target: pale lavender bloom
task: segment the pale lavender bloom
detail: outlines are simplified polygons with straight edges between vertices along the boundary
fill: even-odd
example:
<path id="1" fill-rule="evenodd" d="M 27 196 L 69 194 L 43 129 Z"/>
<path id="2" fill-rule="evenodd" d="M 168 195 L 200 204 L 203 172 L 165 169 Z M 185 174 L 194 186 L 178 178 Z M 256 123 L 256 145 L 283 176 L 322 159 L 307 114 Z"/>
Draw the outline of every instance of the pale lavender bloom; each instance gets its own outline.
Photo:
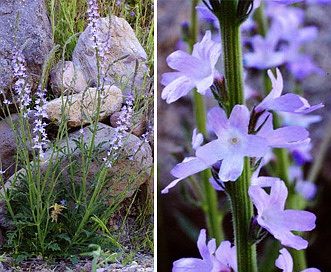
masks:
<path id="1" fill-rule="evenodd" d="M 287 249 L 283 248 L 279 251 L 280 253 L 280 254 L 275 263 L 278 268 L 282 269 L 282 272 L 293 272 L 293 261 L 292 257 L 288 251 Z M 320 272 L 320 270 L 315 268 L 308 268 L 301 271 L 302 272 Z"/>
<path id="2" fill-rule="evenodd" d="M 96 53 L 96 58 L 100 65 L 96 65 L 101 68 L 98 72 L 100 74 L 102 81 L 108 81 L 107 77 L 104 72 L 108 70 L 107 61 L 107 56 L 110 51 L 110 34 L 104 35 L 99 28 L 100 22 L 100 15 L 98 11 L 99 7 L 98 6 L 97 0 L 89 0 L 87 3 L 88 7 L 87 11 L 88 19 L 89 25 L 88 23 L 90 34 L 89 39 L 91 40 Z"/>
<path id="3" fill-rule="evenodd" d="M 110 140 L 110 148 L 107 153 L 107 156 L 102 159 L 105 163 L 107 167 L 111 168 L 112 166 L 112 162 L 116 160 L 119 154 L 118 149 L 119 151 L 122 147 L 124 143 L 125 138 L 127 134 L 126 133 L 132 125 L 133 107 L 134 98 L 133 94 L 129 94 L 126 101 L 126 105 L 124 105 L 121 109 L 120 115 L 118 120 L 116 122 L 117 127 L 115 129 L 116 133 L 115 133 L 113 138 L 111 139 Z"/>
<path id="4" fill-rule="evenodd" d="M 217 137 L 217 139 L 197 148 L 196 151 L 196 157 L 191 157 L 185 158 L 183 162 L 178 164 L 172 169 L 171 174 L 178 179 L 169 184 L 161 193 L 167 193 L 169 189 L 175 186 L 181 180 L 189 176 L 204 170 L 221 161 L 220 169 L 218 174 L 221 181 L 235 181 L 241 174 L 243 170 L 243 165 L 244 157 L 262 157 L 268 149 L 267 141 L 263 138 L 255 135 L 248 134 L 248 126 L 250 114 L 246 106 L 242 105 L 236 105 L 233 109 L 229 119 L 223 109 L 216 107 L 212 108 L 208 114 L 208 122 L 210 127 Z"/>
<path id="5" fill-rule="evenodd" d="M 299 80 L 301 80 L 307 77 L 312 74 L 315 74 L 321 76 L 325 74 L 323 70 L 318 67 L 313 61 L 311 56 L 302 54 L 297 54 L 296 58 L 287 64 L 287 66 L 291 73 Z"/>
<path id="6" fill-rule="evenodd" d="M 5 104 L 10 105 L 14 103 L 7 99 L 4 99 L 2 103 Z"/>
<path id="7" fill-rule="evenodd" d="M 97 21 L 100 17 L 98 10 L 99 9 L 98 5 L 97 0 L 89 0 L 87 3 L 88 9 L 87 7 L 87 12 L 88 16 L 89 26 L 95 27 L 97 23 Z"/>
<path id="8" fill-rule="evenodd" d="M 309 200 L 313 199 L 316 194 L 317 190 L 317 186 L 313 183 L 304 179 L 303 176 L 303 172 L 302 168 L 296 165 L 292 165 L 288 170 L 291 183 L 295 183 L 295 190 L 308 200 Z"/>
<path id="9" fill-rule="evenodd" d="M 279 69 L 276 69 L 277 79 L 269 69 L 268 71 L 268 75 L 272 83 L 272 89 L 269 93 L 257 107 L 256 105 L 255 111 L 260 112 L 265 110 L 269 110 L 289 112 L 300 114 L 305 114 L 313 111 L 320 108 L 325 107 L 322 103 L 312 106 L 308 102 L 306 99 L 296 94 L 290 93 L 283 95 L 281 95 L 283 88 L 283 79 Z"/>
<path id="10" fill-rule="evenodd" d="M 271 185 L 270 194 L 267 194 L 263 188 L 259 186 L 250 186 L 248 193 L 253 203 L 256 207 L 258 212 L 257 219 L 258 224 L 269 232 L 285 246 L 288 246 L 300 250 L 308 247 L 308 242 L 298 235 L 294 235 L 291 231 L 309 231 L 315 228 L 315 224 L 316 216 L 312 213 L 306 211 L 294 210 L 284 210 L 285 206 L 285 203 L 288 193 L 285 183 L 280 180 Z"/>
<path id="11" fill-rule="evenodd" d="M 318 4 L 322 5 L 331 4 L 331 0 L 305 0 L 305 2 L 309 5 L 314 5 Z"/>
<path id="12" fill-rule="evenodd" d="M 208 22 L 212 23 L 214 28 L 219 29 L 220 27 L 218 19 L 214 13 L 204 5 L 199 5 L 195 7 L 198 12 L 199 18 Z"/>
<path id="13" fill-rule="evenodd" d="M 27 108 L 30 104 L 32 100 L 30 96 L 31 92 L 30 86 L 27 82 L 26 67 L 25 59 L 21 50 L 16 47 L 14 47 L 14 53 L 12 58 L 12 62 L 14 75 L 17 79 L 15 83 L 15 91 L 18 96 L 18 99 L 19 107 L 22 112 L 24 117 L 26 117 L 30 110 Z"/>
<path id="14" fill-rule="evenodd" d="M 192 139 L 192 146 L 194 150 L 195 150 L 200 147 L 203 141 L 203 134 L 201 133 L 197 133 L 197 129 L 196 128 L 193 130 Z"/>
<path id="15" fill-rule="evenodd" d="M 226 272 L 237 271 L 236 264 L 236 253 L 235 246 L 231 247 L 231 243 L 227 241 L 222 242 L 216 250 L 216 239 L 211 239 L 206 246 L 206 229 L 201 229 L 197 244 L 202 259 L 194 258 L 183 258 L 178 260 L 173 263 L 173 272 L 202 272 L 200 271 L 209 272 Z"/>
<path id="16" fill-rule="evenodd" d="M 268 141 L 268 146 L 272 148 L 293 148 L 300 144 L 308 139 L 309 133 L 307 130 L 302 127 L 298 126 L 288 126 L 279 128 L 275 130 L 273 128 L 273 115 L 270 113 L 266 113 L 261 116 L 257 126 L 258 128 L 263 121 L 264 123 L 262 127 L 258 132 L 257 135 L 264 138 Z"/>
<path id="17" fill-rule="evenodd" d="M 320 115 L 298 115 L 293 113 L 283 112 L 279 112 L 281 113 L 277 113 L 281 116 L 282 120 L 282 122 L 284 125 L 293 126 L 300 126 L 306 128 L 307 128 L 312 124 L 318 122 L 319 122 L 322 120 L 322 116 Z"/>
<path id="18" fill-rule="evenodd" d="M 304 1 L 302 0 L 273 0 L 275 3 L 287 5 L 288 5 L 296 3 Z M 254 0 L 254 9 L 258 8 L 260 6 L 261 0 Z M 272 2 L 270 1 L 264 1 L 267 2 Z"/>
<path id="19" fill-rule="evenodd" d="M 46 128 L 47 124 L 43 121 L 43 118 L 47 118 L 48 116 L 45 110 L 44 106 L 46 102 L 45 93 L 46 95 L 46 89 L 42 91 L 40 89 L 40 85 L 39 88 L 36 94 L 37 97 L 35 103 L 35 107 L 36 113 L 34 114 L 36 118 L 34 121 L 34 125 L 33 132 L 37 134 L 35 136 L 33 139 L 34 146 L 32 147 L 39 150 L 39 155 L 42 159 L 44 155 L 43 153 L 43 149 L 46 145 L 48 141 L 47 137 Z"/>
<path id="20" fill-rule="evenodd" d="M 292 147 L 288 148 L 288 151 L 292 154 L 294 161 L 296 165 L 302 165 L 308 162 L 312 161 L 313 158 L 311 154 L 312 145 L 310 139 L 310 138 L 305 141 L 303 141 L 299 144 Z"/>
<path id="21" fill-rule="evenodd" d="M 171 103 L 188 94 L 192 89 L 196 87 L 198 92 L 204 95 L 211 85 L 213 84 L 214 78 L 217 74 L 215 66 L 221 53 L 221 44 L 214 42 L 211 38 L 211 31 L 207 31 L 201 42 L 194 45 L 192 55 L 180 50 L 174 52 L 168 56 L 167 60 L 168 66 L 177 71 L 177 72 L 163 73 L 161 82 L 165 87 L 162 92 L 161 97 L 166 100 L 167 103 Z"/>
<path id="22" fill-rule="evenodd" d="M 248 52 L 244 54 L 244 63 L 245 67 L 251 68 L 262 69 L 266 69 L 282 65 L 285 61 L 285 53 L 282 51 L 276 50 L 279 40 L 278 32 L 271 29 L 265 37 L 259 36 L 261 35 L 256 35 L 251 38 L 251 45 L 253 49 L 253 52 Z"/>
<path id="23" fill-rule="evenodd" d="M 251 185 L 254 186 L 265 187 L 269 187 L 273 186 L 274 183 L 279 181 L 280 179 L 275 177 L 263 176 L 259 176 L 260 171 L 261 169 L 266 163 L 264 159 L 263 158 L 259 166 L 253 173 L 251 177 Z"/>

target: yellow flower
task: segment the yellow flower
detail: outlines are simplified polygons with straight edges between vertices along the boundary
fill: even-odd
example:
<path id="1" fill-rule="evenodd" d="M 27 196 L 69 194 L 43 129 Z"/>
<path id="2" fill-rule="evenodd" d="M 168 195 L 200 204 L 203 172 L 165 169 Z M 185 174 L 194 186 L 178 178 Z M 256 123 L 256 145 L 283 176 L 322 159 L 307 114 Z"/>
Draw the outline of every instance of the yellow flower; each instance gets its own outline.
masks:
<path id="1" fill-rule="evenodd" d="M 54 208 L 53 209 L 51 212 L 52 223 L 53 221 L 57 222 L 58 216 L 60 213 L 61 215 L 62 210 L 68 208 L 64 205 L 55 203 L 55 204 L 49 207 L 49 209 L 50 209 Z"/>

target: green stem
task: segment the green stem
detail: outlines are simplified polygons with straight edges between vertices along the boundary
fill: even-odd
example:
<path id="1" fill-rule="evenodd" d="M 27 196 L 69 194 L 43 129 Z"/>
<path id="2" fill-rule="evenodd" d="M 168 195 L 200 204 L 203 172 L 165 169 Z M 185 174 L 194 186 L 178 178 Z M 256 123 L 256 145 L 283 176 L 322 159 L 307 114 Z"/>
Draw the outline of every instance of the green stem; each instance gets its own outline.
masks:
<path id="1" fill-rule="evenodd" d="M 242 47 L 241 40 L 240 25 L 236 17 L 237 5 L 237 1 L 220 1 L 220 10 L 218 10 L 222 40 L 223 60 L 224 75 L 226 84 L 226 88 L 229 95 L 229 101 L 227 110 L 228 116 L 236 104 L 245 104 L 244 97 L 243 70 L 242 57 Z M 253 206 L 248 194 L 248 188 L 250 184 L 250 163 L 248 158 L 245 158 L 243 173 L 235 182 L 228 182 L 226 189 L 230 197 L 235 237 L 235 243 L 237 254 L 237 272 L 250 272 L 257 271 L 256 250 L 256 246 L 251 244 L 249 240 L 249 228 L 251 220 L 253 216 Z"/>
<path id="2" fill-rule="evenodd" d="M 211 177 L 210 171 L 206 170 L 201 173 L 199 177 L 201 181 L 204 198 L 200 199 L 202 208 L 203 208 L 207 224 L 208 232 L 209 236 L 215 238 L 218 244 L 223 240 L 223 233 L 221 227 L 221 223 L 223 216 L 221 212 L 218 208 L 218 200 L 217 193 L 209 181 L 210 175 Z M 205 103 L 204 96 L 195 91 L 193 97 L 194 101 L 193 106 L 194 104 L 195 121 L 196 119 L 197 127 L 198 131 L 206 135 L 207 132 L 206 127 L 206 108 Z M 197 0 L 193 0 L 191 8 L 191 21 L 190 42 L 189 46 L 191 51 L 193 50 L 193 46 L 197 40 L 197 16 L 195 8 L 199 1 Z"/>
<path id="3" fill-rule="evenodd" d="M 244 104 L 244 89 L 243 76 L 242 53 L 241 35 L 240 30 L 240 25 L 236 21 L 236 16 L 235 18 L 236 10 L 236 1 L 222 1 L 221 15 L 220 22 L 220 26 L 222 38 L 222 49 L 223 63 L 224 75 L 226 83 L 226 88 L 229 94 L 229 102 L 228 115 L 236 104 Z"/>
<path id="4" fill-rule="evenodd" d="M 250 272 L 257 271 L 256 254 L 256 246 L 251 244 L 248 237 L 250 237 L 249 231 L 250 227 L 250 222 L 252 218 L 253 212 L 253 207 L 250 199 L 248 193 L 249 182 L 251 174 L 249 168 L 250 170 L 250 165 L 249 158 L 245 158 L 244 170 L 242 174 L 239 179 L 234 182 L 230 182 L 227 186 L 227 191 L 230 196 L 232 211 L 234 230 L 236 250 L 237 252 L 237 264 L 239 272 Z M 247 206 L 243 206 L 245 202 Z"/>

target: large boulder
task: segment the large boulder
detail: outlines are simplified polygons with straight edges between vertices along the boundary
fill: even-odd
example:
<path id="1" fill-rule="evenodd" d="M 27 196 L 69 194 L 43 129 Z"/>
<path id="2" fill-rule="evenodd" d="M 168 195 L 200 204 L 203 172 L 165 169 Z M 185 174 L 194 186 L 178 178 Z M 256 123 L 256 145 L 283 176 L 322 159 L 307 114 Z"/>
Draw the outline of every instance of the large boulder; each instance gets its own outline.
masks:
<path id="1" fill-rule="evenodd" d="M 27 73 L 29 82 L 34 89 L 38 85 L 42 71 L 42 67 L 47 55 L 53 46 L 51 25 L 48 16 L 44 0 L 31 0 L 27 1 L 15 0 L 0 0 L 0 24 L 1 28 L 0 35 L 0 82 L 4 87 L 7 98 L 11 97 L 10 88 L 14 85 L 12 66 L 11 61 L 16 40 L 18 48 L 20 48 L 26 43 L 23 52 L 26 62 Z M 16 37 L 15 35 L 16 21 L 18 15 L 17 30 Z"/>
<path id="2" fill-rule="evenodd" d="M 107 82 L 107 84 L 114 84 L 121 87 L 125 96 L 131 89 L 131 85 L 134 79 L 136 89 L 137 87 L 140 91 L 144 86 L 144 82 L 147 80 L 148 68 L 146 61 L 147 56 L 145 51 L 137 39 L 133 30 L 126 20 L 112 15 L 111 18 L 99 18 L 98 23 L 97 36 L 100 44 L 107 48 L 105 54 L 105 58 L 100 60 L 100 64 L 103 73 L 107 75 L 111 82 Z M 91 28 L 89 25 L 80 36 L 72 56 L 73 63 L 80 68 L 84 73 L 86 80 L 92 84 L 96 84 L 98 80 L 98 69 L 95 49 L 93 39 L 91 39 Z M 135 76 L 136 63 L 138 63 L 138 68 Z M 107 74 L 106 69 L 109 69 Z"/>
<path id="3" fill-rule="evenodd" d="M 100 91 L 96 88 L 88 88 L 87 90 L 80 93 L 61 97 L 50 101 L 44 106 L 49 119 L 58 123 L 64 120 L 64 115 L 67 115 L 67 125 L 70 127 L 76 127 L 90 123 L 97 110 L 97 101 Z M 103 97 L 101 101 L 100 110 L 98 120 L 101 121 L 108 117 L 113 113 L 120 110 L 122 105 L 123 100 L 122 91 L 115 86 L 104 86 L 102 93 Z"/>

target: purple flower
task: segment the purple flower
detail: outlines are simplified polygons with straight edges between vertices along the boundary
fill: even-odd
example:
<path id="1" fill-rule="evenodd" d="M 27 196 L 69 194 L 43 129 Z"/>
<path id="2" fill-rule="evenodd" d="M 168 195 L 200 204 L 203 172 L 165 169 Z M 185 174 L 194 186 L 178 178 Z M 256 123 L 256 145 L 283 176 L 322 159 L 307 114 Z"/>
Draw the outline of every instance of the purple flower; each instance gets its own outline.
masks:
<path id="1" fill-rule="evenodd" d="M 285 61 L 285 53 L 282 51 L 276 51 L 277 46 L 279 41 L 279 34 L 271 29 L 265 38 L 259 35 L 255 35 L 251 40 L 251 45 L 254 52 L 248 52 L 244 54 L 244 65 L 250 68 L 252 67 L 258 69 L 266 69 L 282 65 Z"/>
<path id="2" fill-rule="evenodd" d="M 280 254 L 275 263 L 277 267 L 283 270 L 282 272 L 293 272 L 293 261 L 292 257 L 288 251 L 287 249 L 283 248 L 280 251 L 279 250 Z M 320 270 L 315 268 L 308 268 L 306 269 L 305 269 L 301 272 L 320 272 Z"/>
<path id="3" fill-rule="evenodd" d="M 307 100 L 300 96 L 296 94 L 290 93 L 283 95 L 281 95 L 283 88 L 283 81 L 282 76 L 279 70 L 280 69 L 276 69 L 277 77 L 276 79 L 271 71 L 272 70 L 268 70 L 268 75 L 272 83 L 272 89 L 270 93 L 264 99 L 255 109 L 257 112 L 261 112 L 265 110 L 269 110 L 289 112 L 300 114 L 305 114 L 313 111 L 320 108 L 325 107 L 322 103 L 312 106 L 311 107 Z"/>
<path id="4" fill-rule="evenodd" d="M 206 229 L 201 229 L 197 244 L 202 259 L 194 258 L 183 258 L 178 260 L 173 263 L 173 272 L 192 272 L 211 271 L 226 272 L 237 271 L 236 266 L 236 253 L 235 246 L 231 247 L 231 243 L 227 241 L 222 242 L 216 250 L 216 239 L 211 239 L 206 246 Z"/>
<path id="5" fill-rule="evenodd" d="M 275 2 L 281 4 L 289 5 L 292 4 L 303 1 L 304 0 L 272 0 Z M 254 3 L 254 8 L 258 8 L 260 5 L 261 0 L 255 0 Z M 266 2 L 268 2 L 267 0 Z"/>
<path id="6" fill-rule="evenodd" d="M 197 133 L 197 129 L 195 129 L 193 130 L 192 141 L 192 146 L 194 150 L 195 150 L 200 147 L 203 141 L 203 134 L 201 133 Z"/>
<path id="7" fill-rule="evenodd" d="M 178 179 L 170 183 L 161 193 L 167 193 L 169 189 L 175 186 L 181 180 L 191 175 L 204 170 L 221 161 L 219 173 L 219 179 L 223 181 L 234 181 L 242 174 L 244 157 L 262 157 L 268 149 L 267 141 L 263 138 L 255 135 L 248 134 L 248 126 L 250 113 L 245 105 L 235 105 L 228 120 L 225 111 L 217 107 L 212 108 L 208 114 L 208 119 L 209 125 L 216 135 L 218 139 L 212 141 L 196 149 L 196 157 L 191 157 L 185 158 L 183 162 L 178 164 L 172 169 L 171 174 Z"/>
<path id="8" fill-rule="evenodd" d="M 271 113 L 266 113 L 261 116 L 257 127 L 259 127 L 259 123 L 264 122 L 262 127 L 257 134 L 259 136 L 265 138 L 268 142 L 268 146 L 272 148 L 293 148 L 301 144 L 308 139 L 309 134 L 307 130 L 302 127 L 298 126 L 288 126 L 279 128 L 275 130 L 273 128 L 273 117 Z"/>
<path id="9" fill-rule="evenodd" d="M 294 165 L 289 168 L 290 183 L 295 183 L 295 190 L 299 193 L 305 198 L 309 200 L 313 199 L 316 194 L 317 190 L 317 186 L 313 183 L 309 181 L 304 180 L 303 175 L 303 171 L 301 167 Z"/>
<path id="10" fill-rule="evenodd" d="M 245 156 L 250 157 L 262 157 L 265 153 L 267 149 L 267 141 L 261 137 L 248 134 L 248 126 L 250 114 L 246 106 L 242 105 L 236 105 L 233 109 L 229 118 L 228 119 L 224 110 L 215 107 L 210 110 L 208 114 L 208 119 L 209 125 L 216 135 L 218 139 L 214 140 L 196 150 L 196 156 L 210 166 L 219 161 L 222 161 L 220 166 L 219 177 L 222 181 L 234 181 L 241 175 L 243 168 L 243 159 Z"/>
<path id="11" fill-rule="evenodd" d="M 309 231 L 315 228 L 315 224 L 316 216 L 312 213 L 306 211 L 292 210 L 284 210 L 286 200 L 288 193 L 285 183 L 280 180 L 275 182 L 271 187 L 270 194 L 267 194 L 263 188 L 259 186 L 250 186 L 248 193 L 253 203 L 256 207 L 258 212 L 257 219 L 258 224 L 270 232 L 274 237 L 280 241 L 282 245 L 291 247 L 300 250 L 305 248 L 308 246 L 308 242 L 299 236 L 293 234 L 291 231 Z"/>
<path id="12" fill-rule="evenodd" d="M 213 84 L 214 78 L 217 73 L 216 69 L 214 67 L 221 53 L 221 44 L 212 41 L 210 31 L 207 31 L 201 42 L 194 45 L 192 55 L 180 50 L 174 52 L 168 56 L 167 60 L 168 66 L 177 71 L 178 72 L 169 72 L 163 74 L 161 82 L 165 87 L 162 92 L 161 97 L 166 100 L 167 103 L 171 103 L 188 94 L 192 89 L 196 87 L 198 92 L 204 95 L 211 85 Z"/>

